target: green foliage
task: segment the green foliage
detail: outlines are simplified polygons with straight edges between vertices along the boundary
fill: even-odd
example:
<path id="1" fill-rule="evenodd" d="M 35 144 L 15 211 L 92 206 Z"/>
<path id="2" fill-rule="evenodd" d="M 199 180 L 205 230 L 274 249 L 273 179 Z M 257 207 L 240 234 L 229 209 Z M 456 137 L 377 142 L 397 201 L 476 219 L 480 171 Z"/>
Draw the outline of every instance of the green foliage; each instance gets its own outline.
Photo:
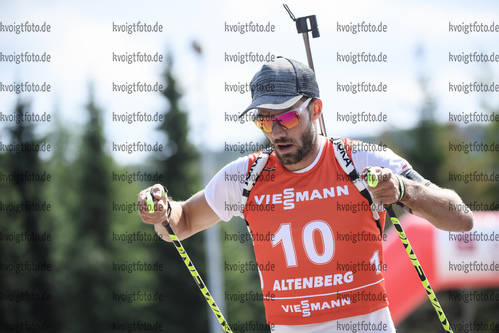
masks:
<path id="1" fill-rule="evenodd" d="M 12 182 L 0 182 L 0 202 L 13 208 L 0 210 L 0 232 L 8 238 L 21 236 L 25 239 L 26 233 L 39 237 L 45 234 L 50 240 L 51 234 L 51 226 L 48 217 L 49 206 L 52 202 L 45 197 L 44 181 L 28 181 L 24 179 Z M 38 272 L 25 267 L 19 271 L 13 270 L 0 274 L 0 280 L 1 292 L 16 297 L 19 293 L 52 294 L 54 286 L 51 282 L 54 272 L 48 259 L 51 246 L 49 241 L 15 241 L 0 242 L 0 262 L 9 265 L 21 265 L 29 262 L 31 267 L 39 267 Z M 55 326 L 58 319 L 52 306 L 42 306 L 34 302 L 0 302 L 0 322 L 20 322 L 29 318 L 34 323 L 40 324 L 48 322 Z M 18 152 L 8 152 L 0 156 L 2 166 L 0 171 L 16 178 L 27 173 L 31 175 L 43 175 L 45 168 L 36 151 L 29 149 L 25 149 Z M 8 129 L 10 142 L 14 144 L 25 143 L 42 144 L 44 140 L 35 138 L 33 125 L 27 122 L 22 121 Z M 18 100 L 15 111 L 16 115 L 29 111 L 30 107 L 29 103 Z M 36 211 L 32 208 L 21 209 L 20 204 L 28 205 L 32 207 L 44 205 L 48 209 L 44 211 Z M 46 300 L 43 305 L 47 305 L 50 295 Z"/>
<path id="2" fill-rule="evenodd" d="M 168 148 L 164 155 L 155 155 L 152 164 L 153 169 L 165 177 L 163 185 L 167 187 L 169 196 L 178 201 L 185 200 L 200 189 L 200 178 L 199 155 L 198 150 L 188 141 L 188 120 L 186 112 L 180 108 L 182 95 L 176 79 L 173 74 L 173 58 L 169 54 L 166 58 L 166 66 L 163 77 L 166 87 L 162 93 L 168 103 L 168 107 L 165 111 L 165 120 L 157 129 L 169 139 L 166 144 Z M 172 243 L 159 242 L 151 245 L 151 256 L 162 262 L 167 267 L 156 275 L 160 282 L 155 289 L 166 296 L 165 305 L 155 307 L 152 311 L 174 332 L 192 332 L 205 331 L 208 324 L 207 318 L 209 307 Z M 204 239 L 201 233 L 181 242 L 202 277 L 206 276 L 204 266 Z"/>
<path id="3" fill-rule="evenodd" d="M 200 178 L 199 153 L 196 148 L 188 139 L 188 134 L 189 130 L 187 113 L 180 108 L 181 93 L 176 80 L 172 73 L 173 67 L 173 60 L 171 55 L 166 57 L 166 68 L 164 72 L 163 77 L 166 87 L 162 93 L 169 105 L 164 118 L 164 122 L 159 125 L 158 130 L 166 135 L 168 139 L 166 145 L 168 148 L 163 156 L 155 156 L 155 160 L 156 170 L 163 174 L 169 190 L 176 200 L 186 200 L 192 195 L 200 189 Z"/>
<path id="4" fill-rule="evenodd" d="M 112 290 L 113 281 L 109 273 L 110 262 L 112 257 L 111 244 L 109 240 L 111 211 L 109 202 L 113 194 L 109 176 L 113 165 L 111 159 L 104 151 L 105 142 L 102 131 L 102 112 L 95 104 L 92 90 L 90 90 L 90 97 L 86 109 L 89 116 L 89 120 L 85 127 L 81 143 L 78 150 L 79 154 L 73 164 L 71 178 L 72 187 L 78 194 L 75 201 L 69 204 L 68 209 L 70 213 L 72 242 L 67 245 L 64 257 L 64 268 L 69 276 L 78 276 L 78 283 L 68 282 L 61 297 L 72 299 L 78 299 L 78 302 L 71 302 L 65 309 L 68 318 L 80 318 L 81 322 L 77 323 L 71 322 L 65 323 L 75 332 L 84 332 L 94 328 L 105 329 L 109 324 L 107 318 L 95 304 L 110 304 L 111 299 L 106 296 L 108 290 Z"/>

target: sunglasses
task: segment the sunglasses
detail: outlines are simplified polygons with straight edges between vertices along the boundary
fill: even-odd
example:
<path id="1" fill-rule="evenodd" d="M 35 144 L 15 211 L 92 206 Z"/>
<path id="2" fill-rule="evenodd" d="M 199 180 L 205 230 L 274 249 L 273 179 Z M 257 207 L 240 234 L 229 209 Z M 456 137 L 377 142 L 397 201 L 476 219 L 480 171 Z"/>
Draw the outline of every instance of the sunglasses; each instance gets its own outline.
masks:
<path id="1" fill-rule="evenodd" d="M 297 108 L 275 116 L 266 116 L 258 115 L 258 110 L 255 110 L 254 117 L 254 121 L 257 127 L 265 132 L 272 132 L 274 122 L 282 128 L 286 130 L 290 129 L 298 125 L 301 119 L 301 114 L 303 110 L 307 108 L 308 105 L 312 98 L 309 98 Z"/>

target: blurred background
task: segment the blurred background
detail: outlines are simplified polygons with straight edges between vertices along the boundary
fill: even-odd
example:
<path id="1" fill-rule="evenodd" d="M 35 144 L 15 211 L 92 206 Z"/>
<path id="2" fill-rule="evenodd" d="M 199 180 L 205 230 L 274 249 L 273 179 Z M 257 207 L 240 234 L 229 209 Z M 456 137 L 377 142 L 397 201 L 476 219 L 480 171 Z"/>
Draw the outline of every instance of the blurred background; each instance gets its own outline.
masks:
<path id="1" fill-rule="evenodd" d="M 242 89 L 261 66 L 263 61 L 241 61 L 241 55 L 257 54 L 266 59 L 281 55 L 307 63 L 303 40 L 281 2 L 269 1 L 105 1 L 6 1 L 0 2 L 0 246 L 0 331 L 12 331 L 27 323 L 41 331 L 65 332 L 108 331 L 220 332 L 214 317 L 173 246 L 156 238 L 153 228 L 142 223 L 135 208 L 138 191 L 157 182 L 165 184 L 174 200 L 185 200 L 201 189 L 224 164 L 254 151 L 265 139 L 251 122 L 233 120 L 250 102 L 250 93 Z M 452 27 L 480 23 L 489 26 L 499 24 L 499 6 L 496 2 L 362 1 L 351 3 L 343 1 L 286 1 L 296 17 L 316 14 L 321 38 L 310 39 L 328 135 L 360 139 L 387 146 L 408 160 L 424 177 L 439 185 L 456 190 L 473 210 L 498 211 L 499 179 L 465 179 L 464 175 L 476 172 L 488 175 L 499 172 L 498 148 L 480 151 L 465 145 L 495 147 L 499 142 L 499 121 L 463 120 L 467 114 L 499 115 L 498 92 L 450 92 L 450 84 L 499 84 L 498 63 L 453 61 L 455 55 L 499 54 L 497 43 L 498 32 L 454 32 Z M 267 331 L 257 271 L 232 271 L 227 265 L 255 261 L 243 220 L 236 218 L 182 242 L 235 332 Z M 465 288 L 494 295 L 493 300 L 456 301 L 456 289 L 441 289 L 437 294 L 451 323 L 498 323 L 499 315 L 497 273 L 495 282 Z M 438 319 L 429 301 L 411 305 L 411 312 L 396 323 L 401 332 L 431 332 L 440 330 Z M 341 33 L 340 27 L 361 22 L 387 25 L 386 33 Z M 344 92 L 337 87 L 360 82 L 387 84 L 386 93 Z M 163 85 L 163 91 L 129 93 L 113 90 L 113 86 L 138 82 Z M 381 63 L 341 62 L 339 56 L 359 53 L 384 54 L 388 61 Z M 127 63 L 115 57 L 138 52 L 162 55 L 162 61 Z M 50 84 L 51 92 L 9 92 L 7 86 L 20 83 Z M 162 27 L 162 31 L 125 33 L 114 27 L 138 23 Z M 25 23 L 51 26 L 50 32 L 9 32 L 9 26 Z M 362 112 L 386 115 L 386 121 L 356 122 L 344 117 Z M 51 56 L 50 62 L 17 62 L 8 60 L 22 53 Z M 139 142 L 162 148 L 154 151 L 123 151 L 122 146 Z M 138 112 L 157 117 L 147 121 L 122 120 Z M 245 24 L 269 27 L 270 31 L 242 33 Z M 28 143 L 21 151 L 15 151 L 18 143 Z M 499 242 L 491 242 L 491 248 L 498 250 Z M 491 229 L 499 234 L 496 222 Z"/>

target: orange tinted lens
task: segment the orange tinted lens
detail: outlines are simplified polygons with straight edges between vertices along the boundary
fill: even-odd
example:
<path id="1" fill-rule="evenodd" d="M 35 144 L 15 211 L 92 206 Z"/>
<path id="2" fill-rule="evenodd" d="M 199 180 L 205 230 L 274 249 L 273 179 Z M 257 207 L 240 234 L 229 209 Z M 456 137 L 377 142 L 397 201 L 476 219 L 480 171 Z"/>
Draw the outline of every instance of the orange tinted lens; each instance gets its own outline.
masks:
<path id="1" fill-rule="evenodd" d="M 268 117 L 258 116 L 257 118 L 256 116 L 254 121 L 257 127 L 265 132 L 271 132 L 272 130 L 272 122 L 273 124 L 272 118 Z"/>

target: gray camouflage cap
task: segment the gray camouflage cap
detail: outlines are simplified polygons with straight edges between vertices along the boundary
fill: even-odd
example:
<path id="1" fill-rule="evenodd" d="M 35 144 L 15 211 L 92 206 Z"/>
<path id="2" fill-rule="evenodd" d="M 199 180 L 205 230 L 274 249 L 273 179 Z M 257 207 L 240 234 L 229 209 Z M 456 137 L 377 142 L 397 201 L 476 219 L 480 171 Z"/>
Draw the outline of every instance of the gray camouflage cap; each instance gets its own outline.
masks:
<path id="1" fill-rule="evenodd" d="M 285 58 L 281 57 L 277 57 L 275 61 L 264 64 L 260 70 L 254 76 L 250 84 L 252 98 L 252 102 L 242 113 L 240 117 L 250 110 L 257 108 L 261 108 L 273 110 L 281 110 L 286 109 L 292 106 L 304 96 L 315 98 L 319 98 L 319 90 L 314 71 L 307 66 L 295 60 Z"/>

